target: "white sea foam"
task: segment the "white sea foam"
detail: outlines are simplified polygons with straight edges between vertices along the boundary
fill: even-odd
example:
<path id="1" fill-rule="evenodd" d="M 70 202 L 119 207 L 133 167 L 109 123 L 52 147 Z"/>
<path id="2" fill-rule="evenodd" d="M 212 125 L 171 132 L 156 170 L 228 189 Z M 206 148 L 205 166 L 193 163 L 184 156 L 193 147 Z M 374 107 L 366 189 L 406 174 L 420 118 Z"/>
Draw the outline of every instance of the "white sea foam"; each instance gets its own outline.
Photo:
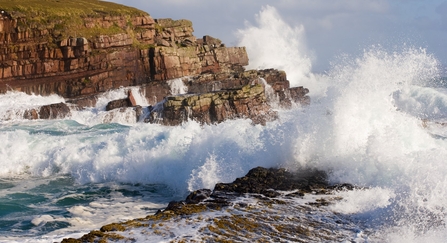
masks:
<path id="1" fill-rule="evenodd" d="M 287 75 L 292 87 L 297 86 L 305 86 L 310 89 L 315 94 L 320 92 L 321 90 L 315 79 L 314 75 L 311 71 L 312 63 L 311 52 L 307 47 L 305 43 L 305 28 L 301 25 L 294 27 L 287 25 L 274 7 L 266 5 L 256 17 L 257 26 L 247 22 L 246 29 L 240 30 L 238 32 L 239 41 L 238 45 L 246 47 L 250 62 L 248 68 L 254 69 L 275 68 L 286 71 Z"/>
<path id="2" fill-rule="evenodd" d="M 433 121 L 443 121 L 447 120 L 447 90 L 443 88 L 424 87 L 416 86 L 409 86 L 397 91 L 393 93 L 393 96 L 396 107 L 416 117 Z"/>
<path id="3" fill-rule="evenodd" d="M 4 143 L 0 144 L 2 166 L 1 177 L 35 176 L 44 177 L 61 174 L 69 174 L 82 184 L 114 181 L 136 183 L 159 183 L 168 185 L 182 195 L 188 190 L 211 188 L 218 182 L 229 182 L 242 175 L 255 166 L 315 167 L 329 171 L 333 182 L 348 182 L 360 185 L 381 188 L 371 191 L 346 193 L 344 201 L 334 206 L 333 210 L 346 214 L 363 214 L 374 211 L 369 217 L 385 217 L 377 209 L 384 209 L 397 225 L 407 222 L 417 225 L 425 224 L 427 215 L 444 216 L 442 210 L 447 204 L 444 189 L 446 182 L 444 159 L 447 155 L 446 142 L 431 136 L 418 117 L 398 109 L 395 93 L 410 87 L 417 90 L 420 73 L 436 74 L 423 68 L 419 71 L 410 65 L 415 59 L 421 59 L 426 63 L 433 62 L 433 58 L 422 50 L 412 49 L 400 54 L 390 54 L 381 50 L 371 49 L 355 61 L 338 67 L 328 74 L 322 82 L 332 80 L 325 95 L 317 98 L 310 107 L 279 111 L 280 119 L 263 126 L 253 126 L 249 120 L 235 120 L 209 126 L 190 121 L 178 127 L 164 127 L 159 125 L 142 123 L 125 126 L 116 124 L 91 126 L 69 121 L 43 121 L 14 126 L 4 126 L 0 136 Z M 69 223 L 74 227 L 79 224 L 93 227 L 116 218 L 92 221 L 101 211 L 101 201 L 90 206 L 75 206 L 69 209 L 74 221 Z M 37 218 L 33 221 L 38 225 L 44 221 Z M 114 98 L 123 96 L 121 91 Z M 399 227 L 392 233 L 401 231 Z"/>
<path id="4" fill-rule="evenodd" d="M 62 97 L 55 95 L 47 96 L 33 95 L 28 95 L 24 93 L 15 91 L 8 91 L 6 94 L 0 95 L 0 121 L 7 121 L 22 120 L 25 110 L 30 109 L 37 108 L 43 105 L 58 103 L 64 102 L 64 99 Z"/>
<path id="5" fill-rule="evenodd" d="M 313 103 L 308 107 L 279 112 L 279 119 L 264 126 L 253 126 L 249 120 L 234 120 L 215 125 L 202 125 L 191 121 L 176 127 L 165 127 L 154 124 L 133 123 L 123 126 L 114 123 L 103 125 L 103 118 L 96 120 L 109 100 L 127 96 L 123 90 L 109 93 L 110 97 L 98 100 L 98 106 L 90 111 L 73 115 L 76 121 L 43 121 L 2 126 L 0 136 L 0 177 L 44 177 L 69 173 L 80 184 L 112 182 L 157 183 L 168 185 L 183 196 L 188 190 L 213 187 L 216 182 L 229 182 L 242 175 L 255 166 L 283 166 L 288 168 L 313 167 L 328 171 L 332 182 L 348 182 L 373 189 L 342 193 L 344 200 L 333 206 L 333 210 L 368 221 L 377 234 L 391 242 L 419 242 L 427 240 L 442 242 L 447 231 L 443 225 L 447 203 L 447 164 L 447 141 L 432 135 L 420 118 L 444 119 L 446 115 L 444 89 L 425 86 L 438 78 L 438 64 L 436 58 L 419 48 L 405 47 L 397 51 L 388 51 L 381 47 L 372 47 L 365 50 L 362 56 L 337 60 L 327 75 L 312 75 L 310 61 L 302 44 L 303 29 L 288 27 L 273 8 L 265 7 L 258 16 L 259 27 L 249 26 L 240 33 L 251 57 L 252 64 L 257 66 L 268 65 L 286 70 L 292 83 L 310 88 Z M 69 208 L 78 220 L 90 220 L 92 212 L 86 205 Z M 284 43 L 285 52 L 268 50 L 269 43 Z M 103 208 L 100 200 L 89 207 Z M 264 35 L 280 29 L 282 34 Z M 0 97 L 9 101 L 11 93 Z M 113 122 L 128 123 L 124 122 L 120 118 Z M 267 54 L 279 54 L 272 57 Z"/>
<path id="6" fill-rule="evenodd" d="M 386 208 L 391 204 L 395 197 L 395 193 L 391 190 L 377 187 L 375 188 L 347 191 L 341 191 L 336 193 L 336 196 L 340 197 L 341 201 L 333 204 L 328 207 L 335 212 L 343 214 L 355 214 L 368 212 L 382 208 Z"/>
<path id="7" fill-rule="evenodd" d="M 175 78 L 177 79 L 172 79 L 167 81 L 167 82 L 171 89 L 171 94 L 174 95 L 185 94 L 188 92 L 188 88 L 184 83 L 182 78 Z"/>
<path id="8" fill-rule="evenodd" d="M 110 111 L 106 111 L 106 107 L 109 102 L 115 100 L 123 99 L 128 97 L 130 91 L 131 92 L 137 104 L 138 105 L 144 108 L 149 106 L 149 104 L 143 93 L 142 94 L 138 87 L 131 87 L 127 88 L 122 88 L 115 90 L 111 90 L 102 94 L 98 96 L 97 101 L 95 107 L 93 107 L 78 111 L 79 110 L 72 110 L 72 119 L 82 124 L 89 125 L 91 126 L 106 123 L 116 123 L 128 125 L 134 124 L 138 122 L 136 116 L 136 112 L 134 108 L 116 109 Z"/>

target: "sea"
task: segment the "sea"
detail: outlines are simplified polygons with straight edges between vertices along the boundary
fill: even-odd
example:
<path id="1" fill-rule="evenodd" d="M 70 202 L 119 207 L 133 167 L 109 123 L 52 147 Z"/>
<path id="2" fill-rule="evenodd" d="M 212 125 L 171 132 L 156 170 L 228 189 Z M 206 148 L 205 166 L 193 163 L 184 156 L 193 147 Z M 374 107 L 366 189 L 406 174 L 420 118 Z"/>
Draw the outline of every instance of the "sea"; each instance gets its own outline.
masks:
<path id="1" fill-rule="evenodd" d="M 445 71 L 435 55 L 422 48 L 404 44 L 391 50 L 380 45 L 367 47 L 357 56 L 343 55 L 335 58 L 328 71 L 318 73 L 312 72 L 312 58 L 305 44 L 305 26 L 292 27 L 286 24 L 274 8 L 267 6 L 260 12 L 257 23 L 238 31 L 239 45 L 247 47 L 251 65 L 246 68 L 277 68 L 286 71 L 292 86 L 304 86 L 310 89 L 311 104 L 307 106 L 294 105 L 291 109 L 283 109 L 273 104 L 280 118 L 265 125 L 254 125 L 247 119 L 229 120 L 220 124 L 202 125 L 192 120 L 177 126 L 165 126 L 137 121 L 133 110 L 106 112 L 105 107 L 109 101 L 126 97 L 127 91 L 131 89 L 142 107 L 150 106 L 135 86 L 104 92 L 95 106 L 81 111 L 73 110 L 71 117 L 54 120 L 25 120 L 21 118 L 25 109 L 34 108 L 47 104 L 66 102 L 64 98 L 56 95 L 47 96 L 29 95 L 14 90 L 0 96 L 0 242 L 56 242 L 68 237 L 78 237 L 105 224 L 143 217 L 166 207 L 169 201 L 183 199 L 191 191 L 203 188 L 213 188 L 217 182 L 230 182 L 257 166 L 286 168 L 291 170 L 314 168 L 328 172 L 330 183 L 351 183 L 363 188 L 342 195 L 343 199 L 328 208 L 341 215 L 348 216 L 374 233 L 359 238 L 356 242 L 445 242 L 447 238 L 447 83 Z M 170 80 L 173 93 L 188 92 L 179 80 Z"/>

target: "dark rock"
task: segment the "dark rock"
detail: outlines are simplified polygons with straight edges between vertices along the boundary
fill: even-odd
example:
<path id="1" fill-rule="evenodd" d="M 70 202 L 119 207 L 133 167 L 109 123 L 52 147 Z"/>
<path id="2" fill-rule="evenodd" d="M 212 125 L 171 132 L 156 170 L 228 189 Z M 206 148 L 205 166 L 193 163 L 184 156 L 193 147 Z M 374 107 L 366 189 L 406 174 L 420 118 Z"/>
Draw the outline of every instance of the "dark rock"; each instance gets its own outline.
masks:
<path id="1" fill-rule="evenodd" d="M 277 197 L 282 194 L 277 191 L 285 191 L 300 190 L 286 195 L 290 197 L 302 197 L 306 193 L 315 192 L 320 193 L 327 189 L 335 189 L 336 187 L 329 185 L 327 181 L 327 174 L 322 171 L 309 169 L 298 171 L 293 173 L 281 168 L 280 169 L 272 168 L 256 167 L 248 172 L 245 177 L 237 178 L 233 183 L 217 183 L 213 191 L 206 189 L 201 189 L 190 193 L 184 201 L 174 201 L 170 202 L 165 210 L 178 211 L 183 208 L 185 204 L 198 204 L 203 203 L 209 208 L 220 208 L 230 205 L 230 200 L 239 195 L 245 193 L 252 193 L 261 194 L 266 197 L 271 198 Z M 347 187 L 348 184 L 342 184 Z"/>
<path id="2" fill-rule="evenodd" d="M 106 107 L 106 111 L 108 111 L 119 108 L 131 107 L 132 105 L 132 104 L 129 98 L 124 98 L 126 99 L 114 100 L 109 102 Z"/>
<path id="3" fill-rule="evenodd" d="M 56 103 L 58 104 L 53 104 L 41 106 L 38 110 L 36 109 L 26 110 L 24 113 L 24 119 L 59 119 L 67 117 L 71 115 L 71 112 L 69 107 L 64 103 Z"/>
<path id="4" fill-rule="evenodd" d="M 212 192 L 210 189 L 200 189 L 202 190 L 197 190 L 193 192 L 190 193 L 186 198 L 185 202 L 189 204 L 196 204 L 205 200 L 209 198 Z"/>
<path id="5" fill-rule="evenodd" d="M 185 206 L 185 202 L 183 201 L 171 201 L 171 203 L 170 201 L 168 205 L 164 210 L 164 211 L 168 210 L 175 211 L 183 207 L 184 204 Z"/>
<path id="6" fill-rule="evenodd" d="M 140 106 L 135 106 L 136 120 L 137 122 L 141 120 L 143 115 L 144 115 L 144 111 L 142 107 Z M 150 108 L 151 107 L 147 108 L 150 109 Z"/>
<path id="7" fill-rule="evenodd" d="M 326 172 L 314 170 L 309 170 L 292 173 L 287 171 L 284 169 L 272 169 L 274 168 L 267 169 L 260 166 L 249 171 L 246 176 L 237 179 L 232 183 L 219 183 L 215 185 L 214 191 L 244 193 L 257 193 L 264 194 L 268 189 L 279 190 L 296 190 L 298 189 L 305 192 L 309 192 L 315 189 L 320 189 L 328 187 L 327 177 Z"/>
<path id="8" fill-rule="evenodd" d="M 325 207 L 339 199 L 323 195 L 300 205 L 287 199 L 304 196 L 305 193 L 312 193 L 319 190 L 351 189 L 350 184 L 343 184 L 332 186 L 328 185 L 326 172 L 309 169 L 292 172 L 282 169 L 257 167 L 249 171 L 246 176 L 237 179 L 232 183 L 218 183 L 212 193 L 209 189 L 198 190 L 189 194 L 184 201 L 171 201 L 164 210 L 159 210 L 156 214 L 121 223 L 105 225 L 100 231 L 92 231 L 82 237 L 77 241 L 62 241 L 66 242 L 98 242 L 108 236 L 104 233 L 124 230 L 128 232 L 134 227 L 146 227 L 145 232 L 172 232 L 169 227 L 164 226 L 166 221 L 171 225 L 176 222 L 191 224 L 200 227 L 200 232 L 206 232 L 200 235 L 200 242 L 229 241 L 239 241 L 241 235 L 244 242 L 250 236 L 266 242 L 274 241 L 279 242 L 287 241 L 300 242 L 342 242 L 345 237 L 333 233 L 336 231 L 345 230 L 345 235 L 352 235 L 352 232 L 358 232 L 358 226 L 340 215 L 329 212 Z M 171 233 L 169 237 L 173 240 L 182 241 L 190 239 L 188 234 L 180 236 Z M 282 196 L 282 190 L 291 190 L 295 191 Z M 218 213 L 207 214 L 210 210 L 222 212 Z M 251 195 L 240 195 L 247 192 Z M 133 240 L 124 237 L 120 239 Z M 325 220 L 321 220 L 320 213 Z M 155 229 L 156 224 L 161 227 Z M 245 202 L 246 197 L 250 200 Z M 291 217 L 290 212 L 294 213 Z"/>
<path id="9" fill-rule="evenodd" d="M 279 197 L 277 196 L 282 195 L 280 193 L 274 190 L 270 189 L 263 189 L 265 190 L 261 190 L 261 194 L 267 197 L 273 198 L 275 197 Z"/>
<path id="10" fill-rule="evenodd" d="M 330 189 L 335 190 L 348 190 L 361 189 L 362 187 L 355 186 L 351 184 L 347 183 L 342 183 L 344 184 L 337 184 L 330 187 Z"/>
<path id="11" fill-rule="evenodd" d="M 70 108 L 64 103 L 57 103 L 59 104 L 54 104 L 46 105 L 41 107 L 39 113 L 39 118 L 42 119 L 58 119 L 66 117 L 70 115 L 71 115 Z"/>

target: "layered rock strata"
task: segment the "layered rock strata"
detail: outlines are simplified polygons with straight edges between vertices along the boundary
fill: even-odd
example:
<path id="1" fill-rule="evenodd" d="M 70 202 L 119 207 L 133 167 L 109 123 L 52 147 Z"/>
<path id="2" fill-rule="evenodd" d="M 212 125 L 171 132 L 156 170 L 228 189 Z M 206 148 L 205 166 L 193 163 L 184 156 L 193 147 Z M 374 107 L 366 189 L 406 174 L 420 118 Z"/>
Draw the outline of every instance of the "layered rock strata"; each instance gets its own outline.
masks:
<path id="1" fill-rule="evenodd" d="M 244 47 L 226 47 L 218 40 L 208 36 L 198 40 L 193 34 L 192 24 L 189 20 L 155 19 L 142 11 L 136 14 L 111 16 L 107 14 L 84 16 L 79 27 L 82 31 L 73 30 L 67 38 L 58 32 L 61 24 L 57 21 L 41 25 L 34 24 L 33 19 L 22 12 L 16 10 L 12 12 L 4 11 L 0 19 L 0 92 L 5 92 L 11 89 L 41 95 L 58 94 L 64 97 L 74 99 L 122 87 L 146 84 L 151 102 L 158 102 L 164 98 L 165 91 L 160 89 L 159 83 L 170 79 L 206 73 L 228 72 L 232 70 L 241 70 L 243 66 L 248 64 L 247 54 Z"/>
<path id="2" fill-rule="evenodd" d="M 228 119 L 243 118 L 249 118 L 256 124 L 263 124 L 276 118 L 276 113 L 270 109 L 270 107 L 266 102 L 265 92 L 261 84 L 255 85 L 247 85 L 237 89 L 231 89 L 199 94 L 173 96 L 167 97 L 160 111 L 153 110 L 148 122 L 155 123 L 160 123 L 164 125 L 178 125 L 190 119 L 195 120 L 201 123 L 209 124 L 222 122 Z"/>
<path id="3" fill-rule="evenodd" d="M 109 2 L 80 0 L 78 4 L 43 1 L 35 6 L 18 7 L 8 2 L 3 2 L 0 17 L 0 93 L 14 90 L 41 95 L 59 94 L 75 109 L 95 106 L 98 95 L 108 90 L 131 86 L 139 86 L 151 106 L 163 101 L 162 110 L 155 110 L 145 121 L 157 122 L 167 125 L 176 125 L 188 119 L 196 120 L 202 123 L 215 123 L 234 118 L 250 118 L 256 123 L 262 124 L 276 117 L 270 106 L 273 102 L 288 107 L 293 103 L 309 104 L 308 90 L 302 87 L 290 88 L 285 72 L 272 69 L 244 71 L 244 66 L 248 64 L 248 56 L 244 47 L 226 47 L 219 39 L 208 36 L 197 38 L 193 35 L 193 26 L 190 20 L 154 19 L 145 12 Z M 176 78 L 182 78 L 189 92 L 186 96 L 174 97 L 167 81 Z M 39 115 L 40 111 L 26 111 L 24 117 L 30 119 L 53 119 L 68 116 L 70 112 L 59 112 L 55 115 Z M 140 110 L 135 104 L 127 100 L 113 101 L 106 109 L 130 107 Z M 66 16 L 60 15 L 61 11 L 66 11 Z M 38 16 L 33 12 L 40 11 Z M 81 9 L 84 5 L 89 7 Z"/>
<path id="4" fill-rule="evenodd" d="M 184 82 L 189 92 L 188 94 L 172 96 L 166 96 L 163 102 L 151 110 L 150 116 L 144 120 L 151 123 L 159 123 L 165 125 L 178 125 L 188 120 L 195 120 L 202 124 L 213 124 L 222 122 L 228 119 L 244 118 L 251 119 L 254 124 L 264 124 L 269 121 L 273 120 L 277 117 L 276 112 L 272 110 L 272 106 L 290 107 L 294 103 L 304 105 L 309 104 L 310 100 L 307 95 L 308 89 L 301 87 L 290 88 L 285 72 L 280 71 L 273 69 L 255 70 L 227 73 L 209 74 L 204 74 L 192 77 L 186 78 Z M 129 101 L 124 101 L 120 102 L 111 102 L 114 104 L 120 104 L 124 107 L 128 107 Z M 112 106 L 116 108 L 120 107 Z"/>

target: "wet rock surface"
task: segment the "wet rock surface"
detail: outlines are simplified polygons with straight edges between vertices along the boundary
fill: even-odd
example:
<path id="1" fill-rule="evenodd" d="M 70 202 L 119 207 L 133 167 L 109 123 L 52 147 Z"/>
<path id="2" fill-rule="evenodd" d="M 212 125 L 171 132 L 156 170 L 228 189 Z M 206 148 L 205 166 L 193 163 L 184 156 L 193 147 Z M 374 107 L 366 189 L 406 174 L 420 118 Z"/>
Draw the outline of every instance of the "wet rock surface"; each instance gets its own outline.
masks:
<path id="1" fill-rule="evenodd" d="M 187 94 L 171 96 L 165 97 L 164 102 L 160 107 L 152 112 L 146 121 L 152 123 L 159 123 L 165 125 L 178 125 L 188 120 L 194 120 L 202 124 L 213 124 L 222 122 L 229 119 L 245 118 L 252 120 L 254 124 L 260 124 L 264 125 L 268 122 L 277 119 L 277 114 L 272 107 L 278 106 L 284 108 L 290 108 L 293 104 L 304 106 L 310 104 L 310 99 L 308 95 L 309 90 L 302 87 L 298 87 L 290 88 L 285 72 L 274 69 L 267 69 L 265 70 L 253 70 L 212 75 L 204 74 L 188 78 L 185 82 L 188 92 Z"/>
<path id="2" fill-rule="evenodd" d="M 342 199 L 331 194 L 337 190 L 346 190 L 354 188 L 351 184 L 337 185 L 328 185 L 326 172 L 314 170 L 304 170 L 292 173 L 284 169 L 278 169 L 257 167 L 253 169 L 245 176 L 237 179 L 232 183 L 218 183 L 213 190 L 203 189 L 192 192 L 182 201 L 172 201 L 166 208 L 146 217 L 125 222 L 109 224 L 78 239 L 65 239 L 61 242 L 113 242 L 117 241 L 130 242 L 164 241 L 175 242 L 245 242 L 249 241 L 264 242 L 335 242 L 359 240 L 359 226 L 347 218 L 330 211 L 327 206 Z"/>
<path id="3" fill-rule="evenodd" d="M 219 123 L 229 119 L 242 118 L 248 118 L 257 124 L 263 124 L 276 118 L 276 114 L 267 103 L 264 92 L 264 88 L 260 85 L 248 85 L 237 89 L 216 91 L 209 93 L 174 96 L 167 97 L 163 105 L 163 109 L 159 111 L 154 111 L 150 118 L 149 122 L 154 123 L 158 122 L 164 125 L 178 125 L 190 119 L 195 120 L 203 124 L 208 124 Z"/>
<path id="4" fill-rule="evenodd" d="M 64 103 L 56 103 L 58 104 L 53 104 L 41 106 L 40 108 L 27 110 L 24 113 L 24 119 L 28 119 L 32 120 L 39 119 L 60 119 L 65 118 L 71 115 L 71 111 L 69 107 Z"/>
<path id="5" fill-rule="evenodd" d="M 309 170 L 293 173 L 283 169 L 272 169 L 274 168 L 267 169 L 260 166 L 249 171 L 246 176 L 237 179 L 231 183 L 219 183 L 215 185 L 214 191 L 223 192 L 248 193 L 257 193 L 262 194 L 274 190 L 284 190 L 282 191 L 299 190 L 308 193 L 314 190 L 321 189 L 325 189 L 329 187 L 327 180 L 327 176 L 325 172 L 316 170 Z"/>

